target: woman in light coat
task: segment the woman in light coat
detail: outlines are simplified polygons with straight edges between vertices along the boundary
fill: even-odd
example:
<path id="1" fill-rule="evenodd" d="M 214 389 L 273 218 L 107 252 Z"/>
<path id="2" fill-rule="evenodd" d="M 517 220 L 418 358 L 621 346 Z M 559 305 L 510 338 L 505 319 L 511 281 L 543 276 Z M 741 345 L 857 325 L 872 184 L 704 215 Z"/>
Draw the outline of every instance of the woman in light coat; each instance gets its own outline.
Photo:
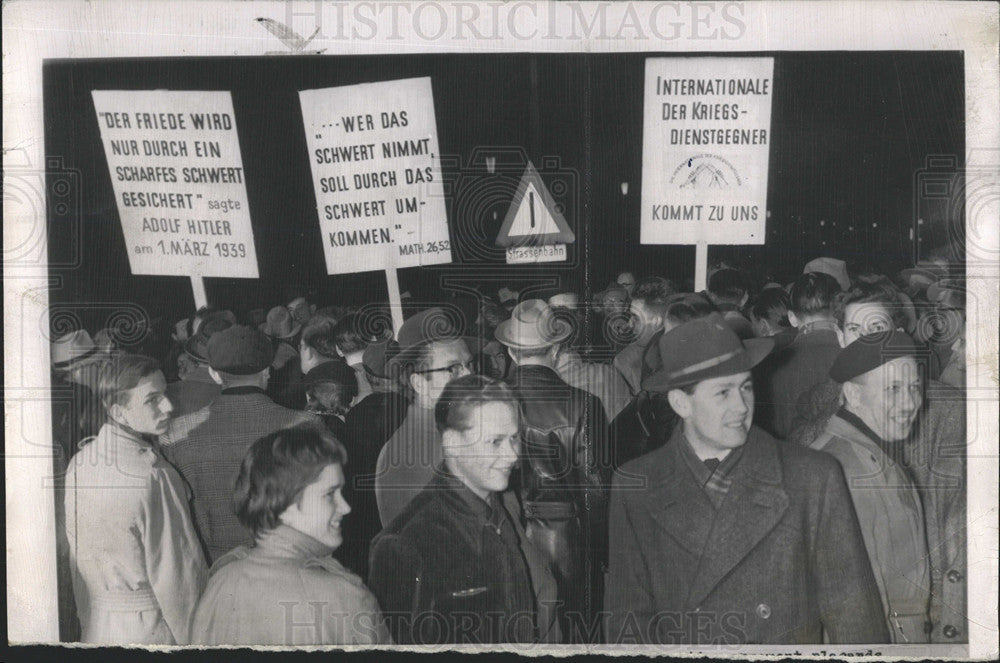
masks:
<path id="1" fill-rule="evenodd" d="M 243 462 L 235 490 L 235 508 L 241 522 L 256 533 L 253 547 L 239 546 L 215 561 L 207 587 L 194 613 L 191 642 L 203 645 L 366 645 L 391 643 L 377 603 L 360 578 L 344 568 L 331 554 L 342 543 L 341 522 L 351 509 L 343 497 L 345 450 L 330 434 L 312 427 L 295 427 L 270 434 L 254 443 Z"/>

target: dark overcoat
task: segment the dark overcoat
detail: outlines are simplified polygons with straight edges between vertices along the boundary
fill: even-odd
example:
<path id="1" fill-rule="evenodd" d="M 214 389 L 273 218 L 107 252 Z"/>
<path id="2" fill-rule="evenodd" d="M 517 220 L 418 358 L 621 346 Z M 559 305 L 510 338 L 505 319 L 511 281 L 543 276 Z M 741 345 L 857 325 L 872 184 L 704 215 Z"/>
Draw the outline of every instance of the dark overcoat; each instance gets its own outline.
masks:
<path id="1" fill-rule="evenodd" d="M 823 642 L 823 631 L 832 643 L 872 643 L 888 641 L 879 595 L 842 471 L 833 457 L 776 440 L 759 428 L 752 427 L 740 463 L 731 471 L 732 486 L 717 512 L 679 453 L 684 427 L 679 425 L 668 444 L 623 466 L 614 479 L 610 511 L 610 561 L 606 605 L 610 613 L 606 625 L 608 642 L 723 644 L 790 644 Z"/>

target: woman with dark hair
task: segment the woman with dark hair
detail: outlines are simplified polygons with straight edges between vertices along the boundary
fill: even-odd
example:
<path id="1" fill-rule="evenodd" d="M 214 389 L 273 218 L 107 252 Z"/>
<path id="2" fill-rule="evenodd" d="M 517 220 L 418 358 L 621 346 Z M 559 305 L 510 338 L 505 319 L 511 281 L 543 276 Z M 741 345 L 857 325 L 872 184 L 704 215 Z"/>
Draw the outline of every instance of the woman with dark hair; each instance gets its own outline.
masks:
<path id="1" fill-rule="evenodd" d="M 323 363 L 313 368 L 305 375 L 304 382 L 306 390 L 306 409 L 321 417 L 329 430 L 340 441 L 347 442 L 345 417 L 358 394 L 359 387 L 355 371 L 343 361 L 336 360 Z"/>
<path id="2" fill-rule="evenodd" d="M 253 445 L 243 461 L 235 490 L 235 510 L 241 522 L 256 534 L 253 547 L 238 546 L 214 563 L 208 585 L 198 604 L 192 623 L 192 644 L 295 645 L 351 645 L 391 643 L 377 603 L 360 578 L 344 569 L 330 554 L 342 543 L 341 521 L 351 510 L 341 493 L 347 453 L 339 442 L 325 431 L 305 425 L 268 434 Z"/>

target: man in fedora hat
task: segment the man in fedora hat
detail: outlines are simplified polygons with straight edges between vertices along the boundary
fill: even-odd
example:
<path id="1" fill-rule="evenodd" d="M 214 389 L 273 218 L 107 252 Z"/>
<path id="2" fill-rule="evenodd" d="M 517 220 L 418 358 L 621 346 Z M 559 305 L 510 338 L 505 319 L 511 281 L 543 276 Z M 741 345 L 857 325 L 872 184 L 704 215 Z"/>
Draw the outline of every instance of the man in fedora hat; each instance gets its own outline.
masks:
<path id="1" fill-rule="evenodd" d="M 184 353 L 185 361 L 178 363 L 184 366 L 180 371 L 180 381 L 167 384 L 167 394 L 175 408 L 175 416 L 183 416 L 207 406 L 217 397 L 221 389 L 210 375 L 207 354 L 208 340 L 216 333 L 230 327 L 236 323 L 236 317 L 229 311 L 216 311 L 206 315 L 195 334 L 184 343 Z"/>
<path id="2" fill-rule="evenodd" d="M 621 467 L 612 489 L 610 519 L 610 570 L 607 590 L 608 642 L 699 644 L 883 643 L 888 638 L 871 566 L 841 469 L 832 457 L 778 441 L 753 425 L 754 393 L 751 370 L 773 347 L 773 339 L 740 340 L 717 313 L 677 326 L 659 339 L 662 367 L 643 381 L 644 389 L 664 391 L 682 421 L 666 445 Z"/>
<path id="3" fill-rule="evenodd" d="M 387 361 L 387 370 L 395 377 L 411 403 L 405 419 L 382 449 L 377 460 L 375 491 L 381 523 L 386 527 L 435 475 L 435 470 L 443 460 L 440 434 L 434 420 L 434 405 L 449 380 L 474 373 L 472 349 L 479 349 L 474 340 L 462 336 L 443 308 L 435 307 L 420 312 L 406 319 L 400 329 Z"/>
<path id="4" fill-rule="evenodd" d="M 285 306 L 275 306 L 269 310 L 261 329 L 270 339 L 275 351 L 271 366 L 271 376 L 268 387 L 268 395 L 279 404 L 294 409 L 303 409 L 305 405 L 302 378 L 308 370 L 301 367 L 299 346 L 303 328 L 302 324 L 295 320 Z"/>
<path id="5" fill-rule="evenodd" d="M 104 411 L 96 395 L 100 367 L 108 360 L 108 354 L 99 348 L 86 330 L 77 330 L 54 340 L 51 345 L 52 383 L 54 410 L 53 414 L 55 439 L 64 452 L 63 462 L 67 461 L 76 451 L 77 444 L 83 439 L 97 434 L 104 421 Z"/>
<path id="6" fill-rule="evenodd" d="M 278 430 L 300 424 L 323 425 L 315 415 L 281 407 L 264 395 L 274 351 L 269 338 L 262 331 L 241 325 L 234 325 L 212 335 L 207 344 L 207 357 L 211 377 L 222 386 L 219 396 L 205 408 L 173 420 L 160 441 L 166 455 L 189 483 L 194 494 L 193 507 L 196 522 L 210 563 L 238 545 L 253 543 L 252 533 L 241 525 L 232 508 L 232 489 L 245 453 L 257 439 Z"/>
<path id="7" fill-rule="evenodd" d="M 524 452 L 521 459 L 521 494 L 529 539 L 549 557 L 557 582 L 561 631 L 568 642 L 584 640 L 600 606 L 606 546 L 606 511 L 610 466 L 607 449 L 607 421 L 603 405 L 594 395 L 567 385 L 555 370 L 562 343 L 573 333 L 569 323 L 557 317 L 543 300 L 531 299 L 516 305 L 511 318 L 498 325 L 495 338 L 506 347 L 515 365 L 507 381 L 523 402 Z"/>

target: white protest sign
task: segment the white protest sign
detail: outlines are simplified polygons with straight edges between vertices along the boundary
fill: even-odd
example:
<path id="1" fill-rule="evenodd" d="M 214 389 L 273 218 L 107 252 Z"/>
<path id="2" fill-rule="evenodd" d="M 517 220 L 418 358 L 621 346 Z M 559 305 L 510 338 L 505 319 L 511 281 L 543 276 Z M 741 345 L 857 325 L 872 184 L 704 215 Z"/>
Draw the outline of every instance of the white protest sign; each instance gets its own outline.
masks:
<path id="1" fill-rule="evenodd" d="M 258 270 L 241 154 L 230 92 L 226 91 L 93 91 L 92 94 L 133 275 L 258 278 Z"/>
<path id="2" fill-rule="evenodd" d="M 764 244 L 771 109 L 773 86 L 773 58 L 711 58 L 647 58 L 645 78 L 641 223 L 641 244 Z"/>
<path id="3" fill-rule="evenodd" d="M 452 262 L 444 196 L 439 167 L 439 152 L 431 82 L 427 77 L 313 90 L 299 91 L 327 269 L 331 275 Z"/>

